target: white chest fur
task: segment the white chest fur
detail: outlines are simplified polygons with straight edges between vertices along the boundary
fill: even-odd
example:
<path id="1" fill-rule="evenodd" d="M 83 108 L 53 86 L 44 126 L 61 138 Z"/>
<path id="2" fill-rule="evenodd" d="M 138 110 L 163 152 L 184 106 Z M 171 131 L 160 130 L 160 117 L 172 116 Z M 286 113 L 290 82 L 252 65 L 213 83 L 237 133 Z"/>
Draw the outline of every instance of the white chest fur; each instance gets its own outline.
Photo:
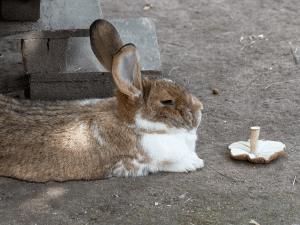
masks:
<path id="1" fill-rule="evenodd" d="M 181 132 L 164 134 L 150 133 L 146 133 L 142 135 L 141 144 L 143 150 L 152 160 L 149 166 L 150 171 L 162 171 L 183 172 L 192 171 L 204 166 L 203 160 L 199 159 L 195 151 L 196 144 L 197 138 L 196 130 L 190 132 L 181 130 L 179 131 Z"/>
<path id="2" fill-rule="evenodd" d="M 181 133 L 161 134 L 153 133 L 149 133 L 143 134 L 141 142 L 143 149 L 148 156 L 152 158 L 155 162 L 170 161 L 174 162 L 176 161 L 180 161 L 185 155 L 195 151 L 195 148 L 197 137 L 196 133 L 185 133 Z"/>
<path id="3" fill-rule="evenodd" d="M 181 128 L 179 129 L 172 129 L 168 128 L 165 124 L 157 122 L 153 122 L 143 119 L 138 113 L 135 118 L 135 121 L 138 128 L 143 129 L 150 131 L 152 130 L 163 131 L 169 131 L 165 134 L 153 133 L 142 133 L 141 146 L 144 152 L 150 157 L 152 161 L 148 166 L 149 170 L 153 172 L 158 171 L 185 172 L 189 171 L 193 171 L 204 166 L 203 160 L 199 158 L 195 152 L 197 137 L 196 131 L 197 127 L 190 131 Z M 199 120 L 198 127 L 201 119 L 201 113 L 199 110 Z"/>

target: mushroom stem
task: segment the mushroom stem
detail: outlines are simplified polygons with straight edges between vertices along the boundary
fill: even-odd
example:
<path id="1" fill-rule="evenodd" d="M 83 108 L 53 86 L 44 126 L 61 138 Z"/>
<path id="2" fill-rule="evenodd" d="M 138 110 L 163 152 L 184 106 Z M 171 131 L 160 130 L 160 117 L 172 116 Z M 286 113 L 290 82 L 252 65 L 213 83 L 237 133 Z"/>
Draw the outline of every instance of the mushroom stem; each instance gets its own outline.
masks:
<path id="1" fill-rule="evenodd" d="M 255 154 L 256 151 L 258 146 L 258 140 L 260 129 L 260 127 L 251 127 L 251 131 L 250 146 L 250 152 L 251 154 Z"/>

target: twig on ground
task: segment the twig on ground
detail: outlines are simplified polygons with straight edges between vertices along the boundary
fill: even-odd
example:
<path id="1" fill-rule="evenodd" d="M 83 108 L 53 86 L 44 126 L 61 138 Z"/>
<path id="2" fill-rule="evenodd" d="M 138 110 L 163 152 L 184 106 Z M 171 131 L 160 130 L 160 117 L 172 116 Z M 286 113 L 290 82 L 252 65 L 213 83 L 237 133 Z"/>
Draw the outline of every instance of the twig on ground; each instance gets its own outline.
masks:
<path id="1" fill-rule="evenodd" d="M 295 79 L 297 80 L 289 80 L 280 82 L 276 82 L 271 84 L 264 88 L 266 89 L 273 85 L 284 83 L 289 82 L 299 81 L 300 79 Z"/>
<path id="2" fill-rule="evenodd" d="M 296 175 L 293 182 L 293 186 L 294 186 L 296 179 Z"/>
<path id="3" fill-rule="evenodd" d="M 253 41 L 249 44 L 247 44 L 243 46 L 240 50 L 241 52 L 246 46 L 250 46 L 256 42 L 257 41 Z"/>
<path id="4" fill-rule="evenodd" d="M 190 198 L 185 201 L 186 202 L 192 199 Z"/>
<path id="5" fill-rule="evenodd" d="M 259 39 L 263 39 L 264 38 L 264 34 L 263 36 L 262 34 L 257 36 L 253 35 L 249 35 L 248 37 L 243 37 L 243 36 L 239 39 L 239 43 L 242 45 L 244 46 L 239 50 L 242 51 L 246 46 L 250 46 L 256 42 L 255 40 L 259 38 Z M 245 41 L 248 39 L 249 40 L 250 38 L 250 41 L 251 42 L 247 44 L 246 42 L 249 42 L 249 41 Z"/>
<path id="6" fill-rule="evenodd" d="M 256 78 L 252 79 L 249 83 L 249 85 L 250 87 L 252 83 L 258 80 L 256 79 L 258 78 Z"/>
<path id="7" fill-rule="evenodd" d="M 247 45 L 242 42 L 245 38 L 243 36 L 239 39 L 239 43 L 244 46 L 239 50 L 242 51 Z"/>
<path id="8" fill-rule="evenodd" d="M 169 76 L 170 76 L 171 72 L 176 69 L 181 68 L 179 67 L 180 66 L 176 67 L 170 70 L 170 71 L 168 75 Z"/>
<path id="9" fill-rule="evenodd" d="M 182 47 L 186 47 L 186 45 L 182 44 L 173 43 L 162 41 L 158 41 L 160 42 L 168 44 L 177 46 Z"/>
<path id="10" fill-rule="evenodd" d="M 297 48 L 295 52 L 294 52 L 292 48 L 291 47 L 291 51 L 293 55 L 293 59 L 294 58 L 296 64 L 299 65 L 300 65 L 300 61 L 297 55 L 295 54 L 297 50 Z"/>
<path id="11" fill-rule="evenodd" d="M 236 179 L 226 176 L 228 175 L 223 174 L 212 167 L 208 165 L 208 167 L 212 168 L 214 170 L 221 175 L 225 177 L 234 181 L 236 181 L 245 182 L 241 180 L 236 180 Z"/>
<path id="12" fill-rule="evenodd" d="M 247 46 L 249 45 L 245 45 L 239 50 L 241 51 Z"/>

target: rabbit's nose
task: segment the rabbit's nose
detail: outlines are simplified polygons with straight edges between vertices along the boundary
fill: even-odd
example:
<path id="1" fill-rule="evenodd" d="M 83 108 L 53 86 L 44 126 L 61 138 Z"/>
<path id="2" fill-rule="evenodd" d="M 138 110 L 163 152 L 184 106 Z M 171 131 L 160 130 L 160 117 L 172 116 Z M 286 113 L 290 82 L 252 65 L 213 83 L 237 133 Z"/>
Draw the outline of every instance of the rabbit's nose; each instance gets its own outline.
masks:
<path id="1" fill-rule="evenodd" d="M 203 108 L 202 104 L 198 98 L 192 95 L 191 97 L 191 101 L 193 106 L 200 109 L 201 111 Z"/>

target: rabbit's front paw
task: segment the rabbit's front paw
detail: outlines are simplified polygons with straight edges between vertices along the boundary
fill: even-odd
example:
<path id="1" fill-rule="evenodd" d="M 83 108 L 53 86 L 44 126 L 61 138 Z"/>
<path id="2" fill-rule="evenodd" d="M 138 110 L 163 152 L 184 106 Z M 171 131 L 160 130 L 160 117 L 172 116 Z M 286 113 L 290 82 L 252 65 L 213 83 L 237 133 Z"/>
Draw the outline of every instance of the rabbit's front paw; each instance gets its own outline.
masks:
<path id="1" fill-rule="evenodd" d="M 163 171 L 174 172 L 182 172 L 195 171 L 195 170 L 203 167 L 204 165 L 204 161 L 196 156 L 191 157 L 187 158 L 180 162 L 171 164 L 163 168 Z"/>
<path id="2" fill-rule="evenodd" d="M 197 157 L 198 158 L 194 158 L 192 161 L 192 163 L 195 167 L 197 169 L 204 167 L 204 161 L 201 159 Z"/>
<path id="3" fill-rule="evenodd" d="M 184 163 L 186 164 L 180 163 L 176 163 L 178 164 L 173 164 L 165 167 L 164 166 L 163 171 L 170 172 L 182 172 L 195 171 L 196 169 L 196 168 L 193 164 L 189 163 Z"/>

